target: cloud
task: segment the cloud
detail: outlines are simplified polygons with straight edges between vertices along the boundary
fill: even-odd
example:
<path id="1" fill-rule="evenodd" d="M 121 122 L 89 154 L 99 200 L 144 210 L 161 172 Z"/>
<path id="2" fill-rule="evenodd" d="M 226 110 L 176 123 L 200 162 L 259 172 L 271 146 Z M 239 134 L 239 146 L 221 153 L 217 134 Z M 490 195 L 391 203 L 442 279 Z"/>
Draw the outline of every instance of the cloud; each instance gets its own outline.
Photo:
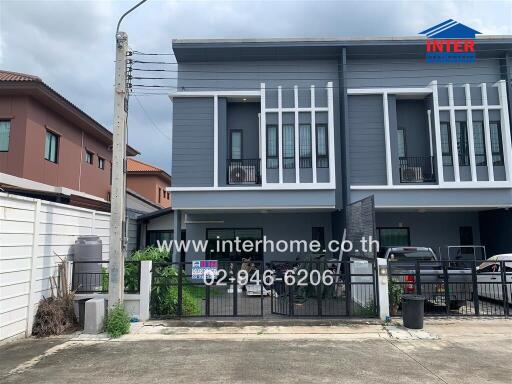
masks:
<path id="1" fill-rule="evenodd" d="M 502 1 L 470 2 L 456 1 L 252 1 L 165 1 L 150 0 L 125 19 L 121 29 L 128 32 L 131 48 L 148 52 L 170 52 L 171 38 L 288 37 L 314 37 L 414 35 L 419 31 L 448 18 L 453 18 L 488 34 L 512 34 L 512 2 Z M 0 68 L 39 75 L 47 83 L 108 128 L 112 127 L 113 101 L 114 37 L 115 26 L 120 15 L 133 5 L 135 1 L 4 1 L 0 1 Z M 171 103 L 165 95 L 140 98 L 144 111 L 133 98 L 130 102 L 129 142 L 141 151 L 143 159 L 170 171 L 170 155 Z"/>

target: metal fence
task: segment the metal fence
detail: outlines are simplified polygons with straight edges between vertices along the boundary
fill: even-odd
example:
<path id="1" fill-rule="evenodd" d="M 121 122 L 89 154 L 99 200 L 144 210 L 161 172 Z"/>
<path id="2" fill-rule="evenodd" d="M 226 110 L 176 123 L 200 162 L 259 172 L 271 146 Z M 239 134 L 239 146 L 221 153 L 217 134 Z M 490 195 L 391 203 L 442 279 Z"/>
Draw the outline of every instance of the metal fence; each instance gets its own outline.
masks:
<path id="1" fill-rule="evenodd" d="M 192 280 L 192 262 L 160 263 L 153 263 L 152 276 L 151 313 L 153 318 L 194 317 L 256 317 L 267 316 L 324 317 L 340 317 L 345 316 L 374 317 L 378 315 L 375 268 L 374 262 L 367 262 L 365 270 L 360 271 L 354 270 L 355 262 L 304 261 L 292 263 L 284 261 L 269 263 L 264 270 L 262 262 L 231 261 L 219 263 L 219 274 L 207 284 L 204 280 Z M 286 274 L 295 276 L 293 282 L 286 279 Z M 240 278 L 240 271 L 246 271 L 245 279 Z M 338 268 L 339 263 L 343 264 Z"/>
<path id="2" fill-rule="evenodd" d="M 271 313 L 280 315 L 300 317 L 375 317 L 378 313 L 377 302 L 377 288 L 374 261 L 302 261 L 299 265 L 291 266 L 284 261 L 282 269 L 277 267 L 271 302 Z M 290 270 L 294 270 L 298 281 L 294 284 L 286 284 L 286 272 Z M 359 264 L 365 264 L 364 269 L 359 270 L 355 267 Z M 299 286 L 299 282 L 301 278 L 308 281 Z M 324 279 L 326 272 L 329 278 Z"/>
<path id="3" fill-rule="evenodd" d="M 407 262 L 389 261 L 390 291 L 396 286 L 400 287 L 402 294 L 418 294 L 425 297 L 425 316 L 507 316 L 511 315 L 512 299 L 512 262 L 496 261 L 421 261 L 417 260 Z M 399 303 L 390 299 L 391 313 L 401 309 Z"/>
<path id="4" fill-rule="evenodd" d="M 109 279 L 108 267 L 109 261 L 73 261 L 72 274 L 72 290 L 79 294 L 88 293 L 108 293 Z M 140 261 L 125 261 L 125 274 L 124 278 L 125 286 L 125 293 L 138 293 L 140 290 Z"/>

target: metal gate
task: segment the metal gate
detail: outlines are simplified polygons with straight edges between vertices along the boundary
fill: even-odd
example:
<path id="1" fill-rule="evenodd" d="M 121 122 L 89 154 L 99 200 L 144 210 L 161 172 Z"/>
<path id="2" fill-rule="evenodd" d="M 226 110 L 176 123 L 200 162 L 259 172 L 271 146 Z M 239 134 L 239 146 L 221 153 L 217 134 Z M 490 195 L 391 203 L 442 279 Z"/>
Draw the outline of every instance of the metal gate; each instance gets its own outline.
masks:
<path id="1" fill-rule="evenodd" d="M 396 300 L 391 293 L 390 312 L 394 314 L 401 309 L 399 299 L 400 294 L 418 294 L 425 297 L 425 316 L 510 316 L 512 312 L 512 261 L 482 260 L 472 260 L 454 261 L 450 260 L 434 261 L 411 260 L 406 262 L 389 261 L 390 292 L 399 292 Z"/>
<path id="2" fill-rule="evenodd" d="M 277 315 L 300 317 L 376 317 L 378 313 L 376 266 L 374 260 L 366 259 L 347 261 L 303 261 L 296 265 L 292 265 L 288 262 L 273 262 L 276 267 L 275 280 L 272 287 L 271 313 Z"/>
<path id="3" fill-rule="evenodd" d="M 150 310 L 152 318 L 210 317 L 226 317 L 263 316 L 263 307 L 264 303 L 263 286 L 259 286 L 260 292 L 256 292 L 246 284 L 242 284 L 238 278 L 240 269 L 247 270 L 249 280 L 255 273 L 262 274 L 262 262 L 252 262 L 248 264 L 241 261 L 219 262 L 219 270 L 226 271 L 210 281 L 193 280 L 191 274 L 192 262 L 160 263 L 153 263 L 152 274 L 152 288 Z"/>

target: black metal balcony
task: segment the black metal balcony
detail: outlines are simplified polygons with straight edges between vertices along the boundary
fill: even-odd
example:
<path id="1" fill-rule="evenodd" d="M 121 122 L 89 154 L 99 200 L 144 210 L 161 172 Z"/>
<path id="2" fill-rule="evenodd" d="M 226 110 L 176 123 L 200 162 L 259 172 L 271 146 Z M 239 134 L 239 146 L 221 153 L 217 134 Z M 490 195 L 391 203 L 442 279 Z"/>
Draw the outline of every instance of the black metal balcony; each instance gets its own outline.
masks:
<path id="1" fill-rule="evenodd" d="M 400 169 L 400 183 L 431 183 L 436 181 L 435 170 L 435 166 L 434 158 L 429 156 L 430 157 L 402 157 L 399 159 Z"/>
<path id="2" fill-rule="evenodd" d="M 227 184 L 230 185 L 258 184 L 261 184 L 260 159 L 227 159 Z"/>

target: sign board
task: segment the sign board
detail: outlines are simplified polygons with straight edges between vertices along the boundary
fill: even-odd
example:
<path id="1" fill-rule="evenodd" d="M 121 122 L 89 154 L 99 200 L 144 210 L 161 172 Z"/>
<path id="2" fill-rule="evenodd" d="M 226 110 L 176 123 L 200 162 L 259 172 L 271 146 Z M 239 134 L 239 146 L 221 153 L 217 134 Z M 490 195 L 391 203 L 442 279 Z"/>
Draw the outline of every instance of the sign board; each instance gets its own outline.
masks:
<path id="1" fill-rule="evenodd" d="M 206 279 L 211 279 L 212 277 L 216 277 L 218 273 L 218 260 L 196 260 L 192 262 L 192 276 L 191 276 L 193 280 L 204 280 L 206 274 Z"/>

